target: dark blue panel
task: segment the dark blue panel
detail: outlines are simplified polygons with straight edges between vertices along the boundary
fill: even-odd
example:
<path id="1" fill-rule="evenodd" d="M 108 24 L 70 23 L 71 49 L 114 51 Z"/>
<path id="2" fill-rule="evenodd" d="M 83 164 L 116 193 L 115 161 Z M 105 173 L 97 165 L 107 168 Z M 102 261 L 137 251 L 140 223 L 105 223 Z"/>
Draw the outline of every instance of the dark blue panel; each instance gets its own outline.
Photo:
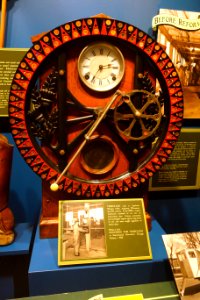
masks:
<path id="1" fill-rule="evenodd" d="M 0 300 L 8 299 L 22 296 L 27 296 L 28 292 L 27 274 L 28 266 L 28 260 L 30 253 L 31 243 L 32 237 L 33 227 L 26 223 L 19 223 L 21 224 L 16 224 L 15 229 L 15 233 L 16 235 L 15 240 L 12 244 L 5 246 L 0 246 Z"/>
<path id="2" fill-rule="evenodd" d="M 0 247 L 0 256 L 5 256 L 24 255 L 28 255 L 29 254 L 29 250 L 31 243 L 32 234 L 33 230 L 33 226 L 27 223 L 19 223 L 21 224 L 16 224 L 14 229 L 15 233 L 15 239 L 13 243 L 9 245 Z"/>
<path id="3" fill-rule="evenodd" d="M 150 233 L 150 241 L 152 250 L 153 258 L 152 260 L 128 262 L 116 263 L 97 264 L 74 266 L 58 267 L 57 261 L 58 251 L 57 253 L 58 243 L 58 239 L 39 239 L 39 230 L 37 230 L 29 270 L 29 284 L 30 296 L 37 295 L 42 295 L 56 293 L 61 293 L 73 291 L 120 286 L 151 282 L 164 281 L 172 279 L 165 249 L 162 240 L 161 235 L 165 233 L 156 221 L 153 221 L 152 230 Z"/>

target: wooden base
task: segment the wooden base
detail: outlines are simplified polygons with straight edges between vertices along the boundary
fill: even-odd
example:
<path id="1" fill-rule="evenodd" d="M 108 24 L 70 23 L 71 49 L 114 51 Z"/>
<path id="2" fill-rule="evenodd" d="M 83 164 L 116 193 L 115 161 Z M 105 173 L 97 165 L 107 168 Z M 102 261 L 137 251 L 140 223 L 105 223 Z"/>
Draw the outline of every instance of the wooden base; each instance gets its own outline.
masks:
<path id="1" fill-rule="evenodd" d="M 43 238 L 54 238 L 58 236 L 58 204 L 59 200 L 65 200 L 70 199 L 68 195 L 64 192 L 53 192 L 50 190 L 50 186 L 46 182 L 42 182 L 42 211 L 40 219 L 40 237 Z"/>
<path id="2" fill-rule="evenodd" d="M 52 218 L 54 217 L 47 218 L 46 216 L 46 218 L 41 215 L 40 222 L 40 237 L 43 238 L 56 238 L 58 235 L 58 217 Z"/>
<path id="3" fill-rule="evenodd" d="M 58 235 L 58 204 L 59 200 L 72 200 L 72 199 L 69 194 L 68 194 L 64 192 L 52 192 L 50 189 L 49 185 L 45 182 L 43 182 L 42 186 L 43 190 L 42 195 L 42 211 L 40 219 L 40 238 L 56 238 Z M 147 183 L 141 185 L 139 189 L 135 189 L 135 190 L 128 194 L 121 194 L 119 199 L 142 198 L 143 198 L 146 212 L 146 219 L 149 232 L 151 229 L 151 216 L 147 213 L 148 197 L 148 182 L 145 182 Z M 77 199 L 82 200 L 86 200 L 80 197 Z M 74 198 L 73 196 L 73 200 L 75 200 Z"/>

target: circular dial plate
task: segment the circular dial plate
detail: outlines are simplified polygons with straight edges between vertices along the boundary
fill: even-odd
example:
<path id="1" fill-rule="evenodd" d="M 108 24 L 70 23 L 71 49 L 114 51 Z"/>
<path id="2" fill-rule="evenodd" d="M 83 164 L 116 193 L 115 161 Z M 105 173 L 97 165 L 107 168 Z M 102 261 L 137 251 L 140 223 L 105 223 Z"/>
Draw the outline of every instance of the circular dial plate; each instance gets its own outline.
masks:
<path id="1" fill-rule="evenodd" d="M 89 88 L 95 91 L 103 92 L 111 90 L 119 84 L 123 77 L 125 68 L 125 64 L 123 56 L 120 50 L 116 47 L 108 43 L 102 42 L 97 42 L 89 45 L 84 48 L 80 54 L 78 62 L 78 70 L 80 78 L 85 85 Z"/>
<path id="2" fill-rule="evenodd" d="M 126 191 L 130 191 L 149 179 L 165 163 L 172 152 L 180 132 L 183 116 L 183 95 L 178 75 L 171 61 L 163 49 L 147 34 L 130 24 L 112 19 L 106 18 L 89 18 L 70 22 L 62 25 L 50 31 L 33 44 L 20 63 L 12 82 L 9 100 L 9 116 L 12 134 L 18 148 L 26 163 L 44 180 L 50 185 L 58 179 L 63 169 L 80 146 L 88 131 L 99 117 L 100 113 L 117 89 L 122 88 L 121 101 L 115 106 L 107 110 L 106 115 L 97 128 L 94 134 L 100 137 L 97 143 L 104 145 L 103 135 L 116 147 L 111 147 L 114 152 L 114 166 L 109 167 L 109 172 L 97 175 L 89 173 L 81 165 L 80 155 L 73 163 L 70 168 L 62 177 L 59 183 L 59 189 L 80 197 L 107 197 L 114 196 Z M 80 45 L 90 45 L 92 41 L 104 43 L 106 39 L 112 45 L 118 45 L 125 58 L 124 50 L 130 49 L 130 54 L 125 59 L 126 67 L 124 76 L 129 83 L 127 91 L 123 79 L 116 88 L 106 93 L 101 93 L 88 89 L 83 93 L 74 97 L 68 87 L 68 83 L 76 89 L 77 83 L 77 78 L 73 79 L 70 73 L 71 66 L 77 66 L 79 51 L 77 57 L 73 56 L 73 47 L 80 50 Z M 142 61 L 145 65 L 149 65 L 149 74 L 137 74 L 137 54 L 142 56 Z M 93 103 L 98 98 L 100 103 L 104 103 L 97 109 L 83 103 L 88 94 L 91 98 L 94 94 Z M 138 89 L 134 82 L 137 75 L 141 78 L 143 92 L 129 93 L 131 85 L 133 90 Z M 160 83 L 161 95 L 155 97 L 150 94 L 155 94 L 155 85 L 151 71 Z M 93 163 L 91 168 L 96 170 L 98 166 Z M 105 170 L 105 159 L 102 164 Z M 68 56 L 69 48 L 72 54 Z M 87 163 L 86 158 L 83 165 Z"/>

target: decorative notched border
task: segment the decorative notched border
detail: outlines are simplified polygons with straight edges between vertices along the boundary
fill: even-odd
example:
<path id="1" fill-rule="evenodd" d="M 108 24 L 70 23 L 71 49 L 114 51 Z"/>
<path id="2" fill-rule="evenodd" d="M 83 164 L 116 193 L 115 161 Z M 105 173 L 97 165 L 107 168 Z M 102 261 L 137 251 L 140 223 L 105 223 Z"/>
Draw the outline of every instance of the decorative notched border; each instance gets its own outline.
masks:
<path id="1" fill-rule="evenodd" d="M 170 155 L 178 138 L 182 124 L 183 116 L 183 94 L 180 82 L 176 71 L 170 59 L 160 45 L 144 32 L 134 26 L 121 21 L 108 18 L 100 18 L 94 17 L 73 21 L 62 25 L 43 35 L 39 40 L 34 43 L 20 63 L 17 70 L 12 83 L 9 100 L 9 116 L 12 135 L 19 150 L 28 165 L 44 180 L 50 184 L 58 178 L 59 174 L 46 163 L 36 150 L 28 134 L 25 114 L 26 98 L 35 73 L 38 69 L 41 63 L 57 48 L 70 41 L 86 36 L 106 36 L 115 37 L 123 40 L 133 45 L 144 52 L 156 66 L 167 87 L 170 104 L 170 111 L 168 128 L 164 139 L 160 147 L 150 160 L 142 167 L 125 178 L 109 183 L 81 183 L 75 180 L 63 176 L 58 189 L 77 195 L 84 197 L 104 197 L 115 196 L 124 191 L 128 191 L 139 186 L 142 183 L 149 179 L 166 161 Z"/>

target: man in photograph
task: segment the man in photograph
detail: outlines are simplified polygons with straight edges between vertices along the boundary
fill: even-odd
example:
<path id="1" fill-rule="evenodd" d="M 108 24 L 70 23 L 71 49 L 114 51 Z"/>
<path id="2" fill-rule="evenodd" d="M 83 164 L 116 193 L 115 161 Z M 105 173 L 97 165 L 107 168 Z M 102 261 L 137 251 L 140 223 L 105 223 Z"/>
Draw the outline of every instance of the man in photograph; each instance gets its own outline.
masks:
<path id="1" fill-rule="evenodd" d="M 74 220 L 74 254 L 77 256 L 81 255 L 80 254 L 80 249 L 81 241 L 84 240 L 85 242 L 86 249 L 89 253 L 91 246 L 91 241 L 90 228 L 91 224 L 90 211 L 90 207 L 89 203 L 85 203 L 84 206 L 84 212 L 80 217 L 78 221 L 78 219 Z"/>

